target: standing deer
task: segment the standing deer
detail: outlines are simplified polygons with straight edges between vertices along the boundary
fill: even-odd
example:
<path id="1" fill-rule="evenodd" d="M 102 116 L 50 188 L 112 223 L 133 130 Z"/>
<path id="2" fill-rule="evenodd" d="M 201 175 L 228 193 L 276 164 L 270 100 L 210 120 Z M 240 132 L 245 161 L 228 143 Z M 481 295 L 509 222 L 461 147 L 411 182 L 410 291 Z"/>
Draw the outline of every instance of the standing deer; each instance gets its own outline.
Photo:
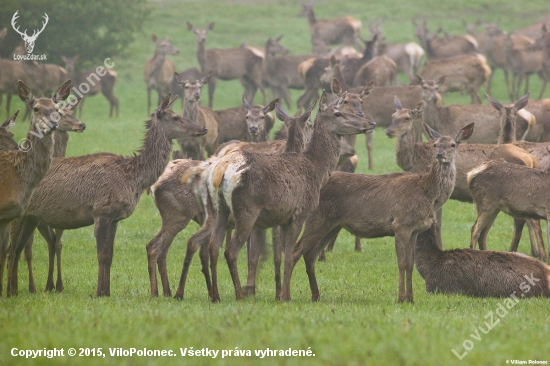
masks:
<path id="1" fill-rule="evenodd" d="M 348 45 L 357 45 L 357 38 L 360 33 L 362 24 L 359 20 L 349 16 L 344 17 L 331 20 L 323 19 L 316 19 L 312 4 L 302 4 L 302 10 L 298 16 L 303 16 L 307 17 L 310 30 L 312 34 L 311 41 L 313 46 L 319 42 L 329 45 L 341 43 Z"/>
<path id="2" fill-rule="evenodd" d="M 259 56 L 247 47 L 242 47 L 226 49 L 206 49 L 205 45 L 207 33 L 214 28 L 214 22 L 210 23 L 206 29 L 197 29 L 189 22 L 187 22 L 187 28 L 195 34 L 197 49 L 197 59 L 200 66 L 202 74 L 205 75 L 210 72 L 211 76 L 208 82 L 209 107 L 213 107 L 213 100 L 217 79 L 226 80 L 240 79 L 245 89 L 245 97 L 252 103 L 258 87 L 263 95 L 263 103 L 265 103 L 265 93 L 262 80 L 263 58 Z"/>
<path id="3" fill-rule="evenodd" d="M 119 102 L 113 93 L 114 85 L 117 79 L 117 73 L 110 69 L 105 69 L 105 75 L 97 74 L 96 69 L 92 69 L 81 72 L 76 72 L 75 66 L 76 62 L 79 58 L 79 55 L 76 55 L 70 59 L 62 55 L 61 58 L 64 62 L 69 77 L 75 85 L 79 85 L 82 83 L 86 83 L 90 88 L 89 92 L 84 95 L 80 103 L 80 117 L 82 117 L 82 112 L 84 100 L 87 96 L 91 96 L 101 92 L 108 101 L 110 106 L 109 113 L 109 117 L 113 117 L 113 112 L 115 112 L 117 118 L 119 115 Z"/>
<path id="4" fill-rule="evenodd" d="M 518 97 L 522 83 L 525 79 L 525 94 L 529 89 L 529 79 L 532 74 L 537 74 L 542 82 L 542 92 L 545 89 L 547 81 L 546 76 L 543 70 L 543 50 L 536 46 L 534 41 L 525 37 L 522 37 L 524 41 L 518 46 L 509 34 L 505 41 L 506 52 L 509 68 L 513 75 L 512 79 L 511 94 L 511 100 Z"/>
<path id="5" fill-rule="evenodd" d="M 180 116 L 169 109 L 174 101 L 169 93 L 146 124 L 147 129 L 142 149 L 137 155 L 130 157 L 101 153 L 79 157 L 63 158 L 56 158 L 46 177 L 38 187 L 20 224 L 9 231 L 13 242 L 10 248 L 10 267 L 8 279 L 8 294 L 14 296 L 17 292 L 17 265 L 20 254 L 39 222 L 49 226 L 53 229 L 73 229 L 93 225 L 97 248 L 98 276 L 97 296 L 110 296 L 110 269 L 113 257 L 114 241 L 119 222 L 132 214 L 139 201 L 141 194 L 154 183 L 162 173 L 168 163 L 172 146 L 172 140 L 190 135 L 204 135 L 207 131 L 202 127 Z"/>
<path id="6" fill-rule="evenodd" d="M 34 98 L 31 91 L 25 83 L 19 80 L 19 95 L 22 101 L 29 105 L 32 110 L 30 129 L 25 143 L 20 150 L 11 151 L 0 154 L 0 205 L 0 278 L 3 278 L 8 245 L 8 235 L 7 228 L 10 223 L 24 214 L 30 203 L 31 197 L 36 188 L 45 176 L 51 165 L 54 141 L 52 133 L 57 127 L 57 123 L 49 117 L 57 111 L 57 103 L 61 102 L 69 96 L 71 86 L 71 82 L 67 81 L 60 86 L 52 98 Z M 0 294 L 2 289 L 2 281 L 0 281 Z"/>
<path id="7" fill-rule="evenodd" d="M 414 266 L 414 248 L 417 235 L 431 226 L 436 220 L 435 212 L 441 208 L 451 195 L 455 184 L 457 146 L 470 137 L 473 131 L 473 123 L 458 132 L 457 137 L 442 136 L 425 125 L 426 133 L 435 140 L 430 171 L 424 174 L 395 173 L 375 176 L 334 172 L 321 190 L 318 209 L 311 213 L 306 222 L 304 232 L 294 251 L 288 271 L 286 265 L 283 287 L 282 300 L 290 300 L 290 281 L 293 268 L 303 254 L 310 285 L 313 301 L 319 301 L 319 293 L 315 273 L 315 262 L 320 252 L 339 231 L 343 228 L 358 236 L 372 238 L 390 236 L 394 236 L 399 272 L 399 302 L 413 302 L 412 273 Z"/>
<path id="8" fill-rule="evenodd" d="M 189 137 L 178 140 L 182 152 L 190 158 L 197 160 L 204 160 L 204 152 L 206 151 L 210 157 L 217 148 L 218 142 L 218 132 L 219 118 L 216 112 L 210 108 L 200 105 L 202 86 L 207 83 L 211 75 L 208 74 L 199 80 L 190 81 L 185 79 L 176 72 L 174 78 L 184 91 L 183 109 L 181 115 L 186 118 L 200 125 L 208 130 L 207 134 L 203 137 L 198 138 L 194 137 Z"/>
<path id="9" fill-rule="evenodd" d="M 153 57 L 147 61 L 144 70 L 144 78 L 147 89 L 147 113 L 150 114 L 151 96 L 151 90 L 153 89 L 157 91 L 158 95 L 158 102 L 159 106 L 163 99 L 170 91 L 170 86 L 174 76 L 175 70 L 174 62 L 166 57 L 167 54 L 175 55 L 179 54 L 179 50 L 170 43 L 167 35 L 163 40 L 158 40 L 157 36 L 153 34 L 152 36 L 152 40 L 156 45 L 155 53 Z"/>
<path id="10" fill-rule="evenodd" d="M 432 34 L 428 33 L 426 20 L 421 24 L 417 24 L 415 20 L 412 24 L 416 27 L 415 34 L 419 41 L 422 47 L 426 52 L 427 60 L 439 59 L 477 52 L 477 43 L 475 39 L 469 35 L 461 36 L 451 36 L 443 38 L 438 38 L 438 33 Z"/>

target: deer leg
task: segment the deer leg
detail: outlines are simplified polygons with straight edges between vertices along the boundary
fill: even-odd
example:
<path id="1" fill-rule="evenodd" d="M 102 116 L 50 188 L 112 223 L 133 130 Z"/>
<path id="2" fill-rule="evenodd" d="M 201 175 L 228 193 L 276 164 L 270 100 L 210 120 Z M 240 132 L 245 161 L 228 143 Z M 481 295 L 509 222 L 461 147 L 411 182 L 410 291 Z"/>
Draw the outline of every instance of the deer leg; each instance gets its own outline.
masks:
<path id="1" fill-rule="evenodd" d="M 6 105 L 7 115 L 9 119 L 10 113 L 11 96 L 11 92 L 7 92 L 6 97 Z"/>
<path id="2" fill-rule="evenodd" d="M 368 169 L 371 170 L 373 169 L 373 144 L 374 134 L 371 132 L 369 132 L 365 134 L 366 144 L 368 155 Z"/>
<path id="3" fill-rule="evenodd" d="M 17 295 L 18 289 L 18 264 L 21 253 L 33 234 L 35 229 L 38 224 L 36 220 L 26 217 L 25 218 L 16 220 L 11 222 L 10 237 L 11 243 L 9 247 L 8 258 L 8 280 L 7 295 L 8 297 Z"/>
<path id="4" fill-rule="evenodd" d="M 542 236 L 542 232 L 539 220 L 531 219 L 526 220 L 529 229 L 530 237 L 531 241 L 532 255 L 540 259 L 545 262 L 547 261 L 546 252 L 544 246 L 544 242 Z"/>
<path id="5" fill-rule="evenodd" d="M 253 230 L 247 242 L 248 262 L 248 270 L 247 283 L 244 289 L 244 295 L 255 295 L 255 287 L 257 268 L 260 258 L 262 251 L 265 251 L 266 243 L 266 238 L 267 230 L 263 229 L 256 229 L 258 230 Z"/>
<path id="6" fill-rule="evenodd" d="M 409 286 L 409 282 L 407 277 L 409 265 L 408 264 L 410 260 L 409 257 L 409 248 L 411 241 L 412 234 L 409 231 L 403 230 L 399 231 L 395 231 L 395 248 L 397 256 L 398 267 L 399 271 L 399 285 L 398 302 L 401 303 L 409 300 L 408 295 L 405 290 L 405 281 L 407 284 L 407 291 Z"/>
<path id="7" fill-rule="evenodd" d="M 151 97 L 151 88 L 149 87 L 147 87 L 147 115 L 150 115 Z"/>
<path id="8" fill-rule="evenodd" d="M 184 296 L 185 285 L 188 272 L 192 259 L 197 249 L 200 247 L 202 253 L 203 247 L 207 250 L 209 241 L 212 234 L 210 222 L 209 221 L 204 223 L 198 231 L 187 241 L 187 248 L 183 264 L 182 273 L 175 297 L 177 299 L 182 300 Z M 204 269 L 205 264 L 201 255 L 201 262 L 203 266 L 203 273 L 207 281 L 207 287 L 210 295 L 208 267 L 208 263 L 206 262 L 206 274 Z M 208 255 L 206 255 L 206 261 L 208 260 Z"/>
<path id="9" fill-rule="evenodd" d="M 213 107 L 213 103 L 214 93 L 216 88 L 217 76 L 212 75 L 208 81 L 208 96 L 209 100 L 208 105 L 211 109 Z"/>
<path id="10" fill-rule="evenodd" d="M 512 252 L 517 252 L 517 250 L 522 234 L 523 228 L 526 222 L 526 220 L 517 218 L 514 218 L 514 228 L 512 240 L 509 251 Z"/>
<path id="11" fill-rule="evenodd" d="M 486 245 L 485 241 L 481 241 L 480 237 L 485 229 L 487 231 L 482 235 L 485 239 L 495 219 L 499 212 L 498 210 L 486 210 L 482 212 L 479 212 L 479 207 L 480 206 L 476 205 L 478 209 L 478 215 L 475 223 L 472 228 L 470 249 L 475 249 L 478 242 L 479 242 L 480 250 L 486 250 Z"/>
<path id="12" fill-rule="evenodd" d="M 294 219 L 289 226 L 285 229 L 282 225 L 283 233 L 283 245 L 285 253 L 284 263 L 285 273 L 286 275 L 287 270 L 285 269 L 294 267 L 294 251 L 298 237 L 302 229 L 305 219 Z M 276 294 L 280 297 L 281 293 Z M 317 258 L 317 255 L 314 260 L 314 262 Z"/>
<path id="13" fill-rule="evenodd" d="M 217 283 L 217 263 L 220 249 L 222 245 L 226 228 L 227 221 L 229 216 L 229 212 L 225 208 L 221 208 L 218 212 L 215 226 L 210 241 L 209 248 L 210 264 L 211 268 L 212 284 L 212 291 L 211 302 L 220 302 L 220 300 Z"/>
<path id="14" fill-rule="evenodd" d="M 362 250 L 361 245 L 360 238 L 361 237 L 357 236 L 355 238 L 355 251 L 357 252 L 361 252 Z"/>
<path id="15" fill-rule="evenodd" d="M 416 233 L 411 235 L 408 245 L 407 256 L 406 280 L 407 284 L 406 291 L 406 301 L 412 303 L 414 302 L 413 295 L 412 277 L 413 273 L 414 265 L 414 254 L 416 243 L 417 235 Z"/>
<path id="16" fill-rule="evenodd" d="M 541 99 L 544 93 L 546 87 L 547 81 L 546 76 L 545 78 L 544 72 L 540 72 L 538 75 L 542 82 L 541 90 L 538 99 Z"/>
<path id="17" fill-rule="evenodd" d="M 114 222 L 108 217 L 99 217 L 95 219 L 94 233 L 96 240 L 96 244 L 98 260 L 98 284 L 96 292 L 96 296 L 110 296 L 110 267 L 112 263 L 114 239 L 118 222 Z"/>
<path id="18" fill-rule="evenodd" d="M 48 266 L 48 274 L 45 292 L 52 291 L 55 287 L 53 279 L 53 275 L 55 264 L 55 259 L 56 249 L 55 251 L 56 240 L 55 235 L 52 230 L 46 223 L 40 222 L 37 227 L 37 228 L 44 239 L 46 240 L 48 248 L 48 257 L 49 261 Z M 25 256 L 29 262 L 29 256 L 32 257 L 32 253 L 33 235 L 30 239 L 25 248 Z M 30 270 L 29 270 L 29 287 L 31 279 Z"/>
<path id="19" fill-rule="evenodd" d="M 28 271 L 28 285 L 29 293 L 36 293 L 36 286 L 34 280 L 32 261 L 32 250 L 33 238 L 34 234 L 33 234 L 24 248 L 24 257 L 27 263 Z M 52 257 L 52 261 L 53 263 L 53 259 Z"/>
<path id="20" fill-rule="evenodd" d="M 62 244 L 61 239 L 64 232 L 64 230 L 59 229 L 55 229 L 55 251 L 57 259 L 57 276 L 55 288 L 56 288 L 56 292 L 62 292 L 64 289 L 62 278 L 61 262 Z"/>
<path id="21" fill-rule="evenodd" d="M 6 224 L 0 224 L 0 295 L 2 295 L 3 285 L 3 281 L 4 269 L 6 268 L 6 264 L 7 254 L 8 250 L 9 236 Z"/>

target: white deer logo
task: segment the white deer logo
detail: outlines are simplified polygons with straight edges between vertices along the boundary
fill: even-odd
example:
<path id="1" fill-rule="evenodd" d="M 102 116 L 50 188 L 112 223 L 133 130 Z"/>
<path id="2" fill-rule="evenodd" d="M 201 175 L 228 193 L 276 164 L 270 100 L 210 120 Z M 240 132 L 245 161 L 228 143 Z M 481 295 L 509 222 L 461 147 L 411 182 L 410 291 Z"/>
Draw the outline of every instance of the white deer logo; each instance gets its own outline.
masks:
<path id="1" fill-rule="evenodd" d="M 47 14 L 45 13 L 44 17 L 45 21 L 41 30 L 34 30 L 33 35 L 28 37 L 27 33 L 27 29 L 23 32 L 19 31 L 19 26 L 16 27 L 16 20 L 19 16 L 17 10 L 12 18 L 11 24 L 14 30 L 21 35 L 25 43 L 25 47 L 28 54 L 32 53 L 35 45 L 35 42 L 38 36 L 44 29 L 47 24 L 49 19 Z"/>

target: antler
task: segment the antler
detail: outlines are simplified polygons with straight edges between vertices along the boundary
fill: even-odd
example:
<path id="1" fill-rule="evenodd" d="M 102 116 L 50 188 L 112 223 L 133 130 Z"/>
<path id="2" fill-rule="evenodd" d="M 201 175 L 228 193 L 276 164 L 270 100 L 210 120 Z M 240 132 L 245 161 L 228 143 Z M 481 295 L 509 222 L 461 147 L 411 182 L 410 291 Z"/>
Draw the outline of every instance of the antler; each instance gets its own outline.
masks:
<path id="1" fill-rule="evenodd" d="M 24 36 L 28 37 L 27 33 L 26 35 L 26 29 L 24 33 L 23 33 L 20 31 L 18 25 L 16 28 L 16 19 L 19 17 L 18 12 L 19 11 L 16 11 L 13 16 L 12 19 L 11 24 L 14 30 L 22 36 Z"/>

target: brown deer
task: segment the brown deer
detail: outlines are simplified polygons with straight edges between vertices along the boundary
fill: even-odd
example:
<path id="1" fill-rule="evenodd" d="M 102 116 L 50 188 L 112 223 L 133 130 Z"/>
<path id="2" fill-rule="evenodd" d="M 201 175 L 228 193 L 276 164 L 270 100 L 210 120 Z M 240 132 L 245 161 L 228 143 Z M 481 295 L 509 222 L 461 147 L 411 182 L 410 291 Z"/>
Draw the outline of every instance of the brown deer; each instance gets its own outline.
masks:
<path id="1" fill-rule="evenodd" d="M 522 83 L 525 79 L 525 94 L 529 89 L 529 79 L 532 74 L 537 74 L 541 80 L 542 86 L 541 90 L 544 91 L 547 81 L 546 76 L 543 70 L 543 50 L 536 46 L 534 40 L 522 37 L 523 41 L 518 47 L 518 42 L 515 42 L 509 34 L 505 41 L 505 50 L 509 68 L 512 73 L 511 100 L 518 97 Z"/>
<path id="2" fill-rule="evenodd" d="M 102 153 L 77 157 L 55 159 L 50 170 L 32 197 L 30 204 L 20 224 L 9 230 L 13 241 L 10 247 L 11 261 L 8 279 L 8 293 L 14 296 L 17 292 L 17 264 L 20 254 L 39 222 L 49 226 L 53 229 L 73 229 L 93 225 L 97 248 L 97 257 L 99 262 L 97 296 L 110 296 L 110 268 L 113 256 L 113 247 L 118 223 L 132 214 L 143 192 L 156 182 L 168 163 L 172 145 L 172 140 L 190 135 L 206 135 L 206 129 L 189 120 L 182 117 L 169 109 L 174 101 L 169 93 L 146 124 L 147 129 L 142 149 L 139 153 L 131 157 Z M 58 200 L 68 192 L 72 192 L 70 199 Z"/>
<path id="3" fill-rule="evenodd" d="M 13 139 L 14 135 L 10 130 L 15 125 L 15 121 L 20 111 L 19 108 L 15 114 L 8 118 L 0 127 L 0 151 L 10 151 L 18 149 L 18 143 Z"/>
<path id="4" fill-rule="evenodd" d="M 316 19 L 312 4 L 302 4 L 302 10 L 298 16 L 303 16 L 307 17 L 310 30 L 312 34 L 311 40 L 313 46 L 318 42 L 322 42 L 328 45 L 343 43 L 347 45 L 357 45 L 357 38 L 360 33 L 362 24 L 359 20 L 349 16 L 330 20 L 326 19 Z"/>
<path id="5" fill-rule="evenodd" d="M 7 228 L 10 223 L 24 214 L 30 203 L 31 197 L 36 188 L 45 176 L 51 165 L 54 141 L 52 133 L 58 126 L 53 117 L 57 111 L 57 104 L 69 97 L 71 82 L 67 81 L 60 86 L 52 98 L 34 98 L 30 89 L 24 82 L 18 81 L 20 99 L 31 107 L 32 111 L 30 129 L 26 139 L 19 150 L 11 151 L 0 154 L 0 197 L 0 279 L 3 278 L 3 273 L 7 256 L 8 240 Z M 0 280 L 0 294 L 2 286 Z"/>
<path id="6" fill-rule="evenodd" d="M 185 79 L 176 72 L 174 78 L 184 91 L 183 109 L 181 115 L 207 129 L 208 131 L 205 137 L 195 138 L 197 137 L 189 137 L 177 140 L 183 153 L 195 160 L 204 160 L 204 152 L 206 151 L 210 157 L 217 148 L 218 142 L 218 131 L 219 119 L 217 113 L 210 108 L 200 105 L 202 86 L 206 84 L 211 76 L 209 73 L 201 79 L 190 81 Z"/>
<path id="7" fill-rule="evenodd" d="M 22 62 L 12 60 L 8 60 L 0 59 L 0 106 L 2 103 L 2 95 L 5 94 L 6 96 L 6 107 L 7 115 L 10 116 L 10 108 L 12 95 L 18 95 L 18 80 L 26 80 L 28 76 L 24 73 Z"/>
<path id="8" fill-rule="evenodd" d="M 81 72 L 77 72 L 75 68 L 76 61 L 79 59 L 79 55 L 72 56 L 72 58 L 61 56 L 70 79 L 71 79 L 76 86 L 81 85 L 81 83 L 86 83 L 90 89 L 87 93 L 83 95 L 82 100 L 79 107 L 80 117 L 82 116 L 82 112 L 84 100 L 87 96 L 92 96 L 101 92 L 108 101 L 110 106 L 109 111 L 109 117 L 112 117 L 114 112 L 118 118 L 119 114 L 119 102 L 113 92 L 114 86 L 118 76 L 116 72 L 112 69 L 104 68 L 98 72 L 97 69 L 91 69 Z"/>
<path id="9" fill-rule="evenodd" d="M 448 92 L 466 92 L 471 96 L 472 104 L 481 104 L 481 100 L 478 95 L 479 89 L 488 79 L 492 71 L 487 64 L 485 57 L 480 54 L 472 54 L 470 55 L 461 55 L 439 60 L 432 60 L 428 61 L 420 73 L 420 77 L 434 80 L 446 76 L 443 82 L 439 84 L 439 93 L 444 96 Z"/>
<path id="10" fill-rule="evenodd" d="M 546 17 L 537 21 L 530 25 L 513 31 L 514 34 L 520 36 L 525 36 L 530 38 L 533 39 L 537 38 L 540 34 L 540 30 L 542 25 L 550 25 L 550 17 Z"/>
<path id="11" fill-rule="evenodd" d="M 365 85 L 372 80 L 376 86 L 388 86 L 396 84 L 397 70 L 397 65 L 392 59 L 385 55 L 381 55 L 374 58 L 362 66 L 357 72 L 354 78 L 353 85 L 357 86 Z"/>
<path id="12" fill-rule="evenodd" d="M 470 248 L 474 249 L 476 244 L 485 232 L 489 230 L 496 217 L 501 210 L 514 217 L 538 220 L 542 219 L 550 222 L 550 206 L 545 193 L 549 189 L 548 184 L 549 180 L 548 171 L 544 171 L 493 160 L 484 163 L 468 173 L 469 186 L 476 206 L 477 216 L 476 221 L 472 228 L 472 232 Z M 550 240 L 550 224 L 547 224 L 547 240 Z M 485 249 L 480 241 L 481 249 Z"/>
<path id="13" fill-rule="evenodd" d="M 156 35 L 152 34 L 152 40 L 156 45 L 155 53 L 153 58 L 147 60 L 144 70 L 144 78 L 147 90 L 147 113 L 150 114 L 151 96 L 151 90 L 153 89 L 157 91 L 158 95 L 158 106 L 170 90 L 170 86 L 174 77 L 175 69 L 174 62 L 166 57 L 167 54 L 175 55 L 179 54 L 179 50 L 172 45 L 169 41 L 169 37 L 167 35 L 163 40 L 159 40 Z"/>
<path id="14" fill-rule="evenodd" d="M 550 30 L 545 23 L 542 27 L 542 35 L 540 41 L 542 45 L 542 55 L 543 61 L 542 70 L 546 80 L 550 80 Z M 541 99 L 544 93 L 546 84 L 545 83 L 543 89 L 542 87 L 538 98 Z"/>
<path id="15" fill-rule="evenodd" d="M 438 38 L 438 33 L 430 34 L 427 29 L 427 24 L 424 20 L 422 24 L 418 24 L 413 19 L 413 25 L 416 27 L 415 34 L 425 52 L 428 60 L 441 59 L 471 53 L 477 52 L 477 43 L 475 39 L 469 35 L 461 36 L 451 36 L 443 38 Z"/>
<path id="16" fill-rule="evenodd" d="M 240 79 L 245 89 L 245 97 L 252 103 L 258 87 L 263 95 L 263 103 L 265 103 L 265 93 L 262 81 L 263 59 L 247 47 L 242 47 L 226 49 L 206 49 L 205 45 L 207 33 L 214 28 L 214 22 L 210 23 L 206 29 L 197 29 L 191 23 L 187 22 L 188 29 L 195 34 L 197 49 L 197 59 L 203 75 L 211 71 L 211 76 L 208 82 L 209 107 L 213 107 L 213 99 L 218 79 L 227 80 Z"/>
<path id="17" fill-rule="evenodd" d="M 203 76 L 198 68 L 193 67 L 178 73 L 181 77 L 181 79 L 186 80 L 200 80 Z M 182 104 L 183 109 L 184 95 L 184 90 L 182 86 L 178 83 L 175 77 L 174 77 L 171 84 L 170 88 L 172 95 L 177 96 L 181 98 Z"/>
<path id="18" fill-rule="evenodd" d="M 307 216 L 315 207 L 320 188 L 336 165 L 341 146 L 340 135 L 364 133 L 374 128 L 374 123 L 356 115 L 339 111 L 344 98 L 339 98 L 329 106 L 326 102 L 327 98 L 324 92 L 318 111 L 311 140 L 305 151 L 299 155 L 295 153 L 275 155 L 255 154 L 242 151 L 236 151 L 223 157 L 208 168 L 208 186 L 213 205 L 217 213 L 216 223 L 212 235 L 210 249 L 212 276 L 212 300 L 218 303 L 220 299 L 217 287 L 217 259 L 229 215 L 233 213 L 235 224 L 235 232 L 225 254 L 233 281 L 237 300 L 244 297 L 237 272 L 236 261 L 239 251 L 253 228 L 259 229 L 280 226 L 285 250 L 285 269 L 290 263 L 293 248 L 301 227 Z"/>
<path id="19" fill-rule="evenodd" d="M 520 298 L 540 296 L 550 297 L 550 267 L 539 261 L 522 254 L 491 251 L 478 251 L 470 249 L 457 249 L 442 251 L 437 244 L 437 231 L 434 224 L 429 229 L 418 234 L 414 253 L 416 268 L 426 283 L 426 292 L 433 293 L 462 294 L 466 296 L 512 298 L 518 302 Z"/>
<path id="20" fill-rule="evenodd" d="M 220 144 L 222 144 L 234 140 L 247 141 L 248 129 L 246 122 L 246 112 L 242 103 L 239 106 L 221 110 L 214 111 L 218 114 L 219 122 L 218 139 Z M 268 136 L 274 125 L 274 116 L 270 113 L 265 114 L 265 128 Z M 256 104 L 255 107 L 263 108 L 264 107 Z"/>
<path id="21" fill-rule="evenodd" d="M 358 236 L 372 238 L 388 236 L 394 236 L 399 270 L 399 302 L 413 302 L 412 273 L 414 266 L 414 247 L 417 234 L 429 228 L 435 221 L 435 212 L 440 209 L 450 196 L 455 183 L 457 146 L 470 137 L 473 131 L 473 123 L 462 129 L 454 138 L 440 135 L 425 125 L 426 132 L 435 140 L 430 171 L 424 174 L 397 173 L 374 176 L 336 172 L 331 175 L 326 185 L 322 188 L 317 209 L 308 217 L 303 234 L 295 249 L 288 271 L 286 265 L 283 287 L 282 300 L 290 300 L 290 279 L 293 267 L 303 255 L 310 284 L 313 302 L 320 300 L 315 274 L 315 262 L 322 248 L 343 228 Z"/>

